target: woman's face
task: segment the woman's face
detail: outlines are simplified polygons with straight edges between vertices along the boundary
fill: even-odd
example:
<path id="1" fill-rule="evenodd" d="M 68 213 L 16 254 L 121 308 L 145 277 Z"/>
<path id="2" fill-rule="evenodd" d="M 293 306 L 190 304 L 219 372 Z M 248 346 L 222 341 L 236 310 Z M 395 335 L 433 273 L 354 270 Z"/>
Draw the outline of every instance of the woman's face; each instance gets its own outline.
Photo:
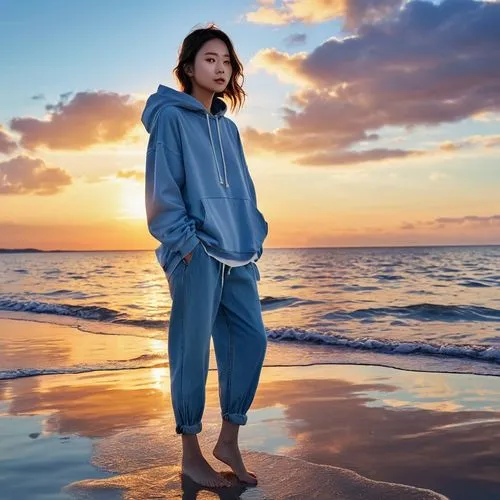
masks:
<path id="1" fill-rule="evenodd" d="M 228 49 L 225 43 L 219 39 L 212 39 L 204 44 L 195 56 L 194 67 L 194 75 L 191 77 L 196 85 L 208 91 L 216 93 L 224 91 L 230 80 L 232 73 L 232 69 L 230 57 Z"/>

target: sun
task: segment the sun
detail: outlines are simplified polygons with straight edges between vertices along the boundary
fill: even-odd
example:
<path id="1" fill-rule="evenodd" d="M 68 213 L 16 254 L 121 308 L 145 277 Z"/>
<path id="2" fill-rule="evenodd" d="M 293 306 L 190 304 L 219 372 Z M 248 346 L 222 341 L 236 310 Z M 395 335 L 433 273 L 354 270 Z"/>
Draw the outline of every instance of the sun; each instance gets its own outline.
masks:
<path id="1" fill-rule="evenodd" d="M 139 219 L 143 220 L 146 219 L 145 201 L 144 188 L 143 184 L 137 182 L 129 179 L 124 179 L 121 183 L 121 203 L 120 218 L 127 219 Z"/>

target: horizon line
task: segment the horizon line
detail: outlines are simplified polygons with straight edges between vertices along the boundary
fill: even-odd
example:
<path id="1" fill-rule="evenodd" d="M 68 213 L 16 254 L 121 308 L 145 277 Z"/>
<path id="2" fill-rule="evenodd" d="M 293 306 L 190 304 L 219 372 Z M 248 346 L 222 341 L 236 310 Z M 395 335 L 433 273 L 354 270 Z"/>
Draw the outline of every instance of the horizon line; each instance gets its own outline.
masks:
<path id="1" fill-rule="evenodd" d="M 327 249 L 360 249 L 383 248 L 424 248 L 469 247 L 499 247 L 500 243 L 488 243 L 484 244 L 478 243 L 470 244 L 429 244 L 407 245 L 376 245 L 340 246 L 299 247 L 270 247 L 265 250 L 304 250 Z M 0 253 L 14 252 L 21 253 L 32 253 L 36 252 L 41 253 L 62 253 L 66 252 L 70 253 L 81 252 L 154 252 L 156 249 L 57 249 L 45 250 L 32 247 L 25 247 L 23 248 L 0 248 Z"/>

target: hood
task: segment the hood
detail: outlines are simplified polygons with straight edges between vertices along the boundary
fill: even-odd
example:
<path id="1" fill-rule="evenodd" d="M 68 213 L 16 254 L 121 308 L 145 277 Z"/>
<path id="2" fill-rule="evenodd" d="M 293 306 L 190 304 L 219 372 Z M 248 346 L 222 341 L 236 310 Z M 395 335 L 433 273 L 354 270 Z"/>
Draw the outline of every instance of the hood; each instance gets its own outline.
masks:
<path id="1" fill-rule="evenodd" d="M 207 111 L 203 104 L 194 97 L 188 94 L 160 84 L 156 92 L 149 97 L 147 101 L 141 118 L 142 122 L 148 133 L 150 134 L 159 112 L 164 106 L 175 106 L 196 112 L 207 114 Z M 221 99 L 215 96 L 212 102 L 211 112 L 213 116 L 221 117 L 227 112 L 227 104 Z"/>
<path id="2" fill-rule="evenodd" d="M 227 174 L 227 168 L 225 160 L 223 144 L 219 122 L 219 118 L 223 117 L 227 109 L 227 104 L 221 99 L 215 96 L 212 101 L 211 114 L 215 119 L 216 129 L 222 161 L 222 170 L 217 158 L 215 145 L 210 122 L 210 115 L 202 103 L 192 96 L 188 94 L 160 84 L 156 93 L 152 94 L 147 101 L 142 116 L 142 121 L 147 131 L 151 134 L 160 110 L 165 106 L 177 106 L 191 111 L 195 113 L 202 113 L 206 118 L 206 123 L 212 150 L 215 170 L 219 183 L 229 189 Z"/>

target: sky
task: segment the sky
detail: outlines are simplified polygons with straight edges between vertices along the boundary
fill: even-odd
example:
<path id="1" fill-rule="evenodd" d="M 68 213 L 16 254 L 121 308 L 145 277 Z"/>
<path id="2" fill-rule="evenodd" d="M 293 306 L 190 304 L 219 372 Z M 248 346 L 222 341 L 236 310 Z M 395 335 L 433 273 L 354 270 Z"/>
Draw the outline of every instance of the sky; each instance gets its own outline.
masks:
<path id="1" fill-rule="evenodd" d="M 145 100 L 161 84 L 178 88 L 172 73 L 183 38 L 192 30 L 212 22 L 229 35 L 244 66 L 246 103 L 240 113 L 227 113 L 240 129 L 247 161 L 257 192 L 258 206 L 270 226 L 265 248 L 500 244 L 500 1 L 447 0 L 443 2 L 386 0 L 189 1 L 145 0 L 43 0 L 0 0 L 0 248 L 25 248 L 86 250 L 153 249 L 159 244 L 147 231 L 144 196 L 144 171 L 147 136 L 140 119 Z"/>

